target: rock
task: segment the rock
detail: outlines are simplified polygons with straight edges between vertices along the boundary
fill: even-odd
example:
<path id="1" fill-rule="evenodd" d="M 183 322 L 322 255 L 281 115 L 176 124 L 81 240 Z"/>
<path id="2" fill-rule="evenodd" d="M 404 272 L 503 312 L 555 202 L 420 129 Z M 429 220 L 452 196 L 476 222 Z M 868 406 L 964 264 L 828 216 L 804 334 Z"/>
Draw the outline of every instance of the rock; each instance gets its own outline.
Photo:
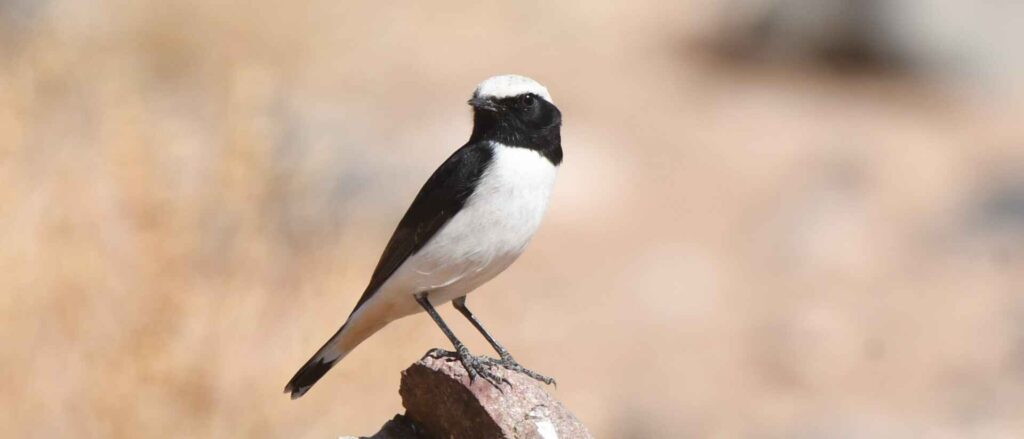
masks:
<path id="1" fill-rule="evenodd" d="M 498 388 L 481 378 L 472 383 L 461 363 L 454 359 L 425 356 L 403 372 L 399 391 L 406 411 L 405 415 L 398 415 L 386 424 L 372 439 L 469 438 L 540 439 L 575 439 L 592 437 L 578 419 L 560 403 L 543 390 L 542 384 L 525 375 L 499 368 L 492 369 L 496 374 L 505 378 L 510 384 L 503 384 Z"/>

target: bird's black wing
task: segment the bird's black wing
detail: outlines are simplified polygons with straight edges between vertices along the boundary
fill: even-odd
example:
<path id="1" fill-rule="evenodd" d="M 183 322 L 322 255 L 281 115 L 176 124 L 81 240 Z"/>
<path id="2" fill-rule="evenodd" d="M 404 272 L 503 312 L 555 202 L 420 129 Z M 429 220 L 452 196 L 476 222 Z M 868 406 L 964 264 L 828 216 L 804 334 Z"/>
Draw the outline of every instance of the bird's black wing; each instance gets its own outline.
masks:
<path id="1" fill-rule="evenodd" d="M 472 193 L 476 184 L 493 158 L 493 150 L 485 141 L 466 144 L 450 156 L 433 174 L 426 182 L 401 220 L 386 247 L 366 289 L 354 308 L 355 311 L 364 303 L 369 300 L 380 287 L 399 267 L 409 257 L 421 249 L 455 214 L 461 210 Z"/>

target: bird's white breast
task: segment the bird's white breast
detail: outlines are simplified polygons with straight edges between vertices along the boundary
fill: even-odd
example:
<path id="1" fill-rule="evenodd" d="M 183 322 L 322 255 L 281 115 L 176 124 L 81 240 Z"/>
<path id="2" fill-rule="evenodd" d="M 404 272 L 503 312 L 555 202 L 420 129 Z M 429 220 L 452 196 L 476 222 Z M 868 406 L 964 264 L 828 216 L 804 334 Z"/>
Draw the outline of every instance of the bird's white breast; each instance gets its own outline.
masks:
<path id="1" fill-rule="evenodd" d="M 414 279 L 415 287 L 422 290 L 443 290 L 439 302 L 463 295 L 503 271 L 520 255 L 538 228 L 546 210 L 556 174 L 556 167 L 536 151 L 493 143 L 494 156 L 465 205 L 406 265 L 415 271 Z"/>

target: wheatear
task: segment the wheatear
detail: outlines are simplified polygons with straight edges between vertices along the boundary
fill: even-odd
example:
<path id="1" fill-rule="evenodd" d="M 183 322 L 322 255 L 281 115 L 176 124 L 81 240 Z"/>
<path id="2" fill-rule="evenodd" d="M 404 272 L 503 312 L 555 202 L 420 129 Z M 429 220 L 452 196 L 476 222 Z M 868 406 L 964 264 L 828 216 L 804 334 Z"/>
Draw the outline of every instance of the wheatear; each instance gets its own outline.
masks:
<path id="1" fill-rule="evenodd" d="M 419 311 L 427 311 L 455 347 L 455 353 L 473 380 L 479 375 L 496 385 L 505 380 L 490 371 L 496 365 L 520 372 L 550 384 L 553 380 L 524 368 L 489 334 L 466 306 L 466 295 L 508 268 L 523 251 L 538 228 L 546 210 L 558 167 L 563 157 L 560 141 L 561 114 L 545 87 L 531 79 L 513 74 L 488 78 L 477 87 L 469 103 L 473 107 L 474 127 L 468 142 L 452 154 L 428 179 L 397 226 L 365 290 L 345 323 L 290 380 L 285 389 L 294 399 L 302 396 L 332 367 L 363 341 L 390 322 Z M 500 360 L 473 356 L 447 326 L 433 307 L 450 302 L 476 327 L 499 354 Z"/>

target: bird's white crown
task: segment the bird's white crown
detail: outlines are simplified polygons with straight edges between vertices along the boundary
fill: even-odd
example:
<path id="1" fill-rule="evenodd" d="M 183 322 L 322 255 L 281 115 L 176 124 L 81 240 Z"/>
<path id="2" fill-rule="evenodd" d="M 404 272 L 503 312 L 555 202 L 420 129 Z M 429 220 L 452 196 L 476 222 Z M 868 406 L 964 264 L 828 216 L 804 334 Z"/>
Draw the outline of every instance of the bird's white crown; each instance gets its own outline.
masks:
<path id="1" fill-rule="evenodd" d="M 489 78 L 479 84 L 474 93 L 474 97 L 487 97 L 502 98 L 515 96 L 527 93 L 532 93 L 552 103 L 554 103 L 546 87 L 532 79 L 520 75 L 508 74 Z"/>

